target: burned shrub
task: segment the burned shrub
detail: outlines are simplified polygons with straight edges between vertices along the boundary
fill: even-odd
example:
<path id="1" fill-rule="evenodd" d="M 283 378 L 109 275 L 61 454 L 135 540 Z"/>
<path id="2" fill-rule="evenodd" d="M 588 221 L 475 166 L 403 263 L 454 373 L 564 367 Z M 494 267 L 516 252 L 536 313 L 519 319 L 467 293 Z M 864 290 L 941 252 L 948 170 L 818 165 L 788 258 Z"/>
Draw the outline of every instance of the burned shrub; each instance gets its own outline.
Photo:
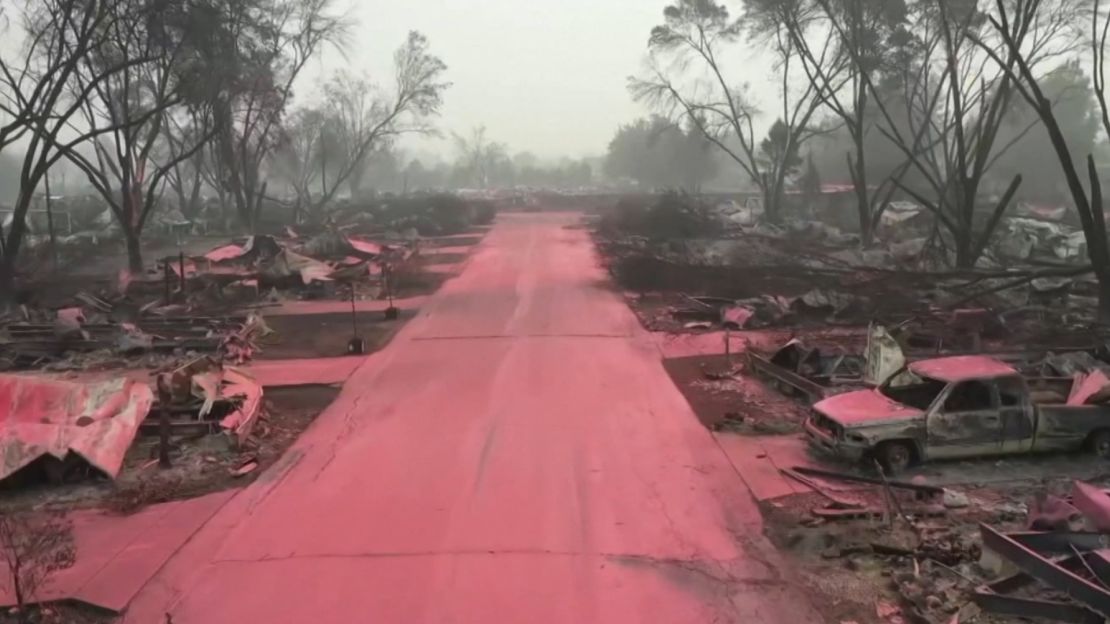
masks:
<path id="1" fill-rule="evenodd" d="M 472 200 L 471 203 L 474 212 L 473 223 L 476 225 L 488 225 L 493 223 L 497 213 L 497 207 L 494 202 L 486 200 Z"/>
<path id="2" fill-rule="evenodd" d="M 374 207 L 374 221 L 391 230 L 401 230 L 414 229 L 422 236 L 437 236 L 459 234 L 476 222 L 476 209 L 470 202 L 453 195 L 442 194 L 438 195 L 418 196 L 386 199 Z"/>
<path id="3" fill-rule="evenodd" d="M 461 233 L 474 222 L 474 207 L 465 200 L 453 195 L 437 195 L 426 199 L 426 204 L 423 209 L 433 231 L 420 231 L 420 235 L 449 235 Z"/>
<path id="4" fill-rule="evenodd" d="M 6 568 L 5 581 L 11 588 L 17 604 L 17 609 L 21 619 L 27 621 L 28 616 L 27 605 L 32 604 L 37 600 L 37 591 L 54 573 L 72 566 L 77 561 L 71 521 L 64 514 L 47 512 L 43 513 L 0 513 L 0 559 Z"/>
<path id="5" fill-rule="evenodd" d="M 644 218 L 651 205 L 651 198 L 645 197 L 622 197 L 611 210 L 604 212 L 598 228 L 602 234 L 612 237 L 636 233 L 642 230 Z"/>
<path id="6" fill-rule="evenodd" d="M 357 223 L 379 227 L 384 230 L 398 232 L 414 230 L 421 236 L 430 237 L 460 234 L 475 225 L 487 225 L 493 222 L 497 212 L 497 205 L 492 201 L 467 199 L 456 195 L 443 193 L 402 196 L 387 195 L 376 199 L 361 199 L 343 204 L 333 215 L 342 223 Z"/>
<path id="7" fill-rule="evenodd" d="M 709 206 L 698 199 L 683 193 L 669 192 L 657 198 L 623 198 L 612 212 L 603 218 L 600 226 L 603 234 L 644 236 L 650 239 L 682 239 L 715 237 L 721 233 L 721 226 L 712 217 Z"/>

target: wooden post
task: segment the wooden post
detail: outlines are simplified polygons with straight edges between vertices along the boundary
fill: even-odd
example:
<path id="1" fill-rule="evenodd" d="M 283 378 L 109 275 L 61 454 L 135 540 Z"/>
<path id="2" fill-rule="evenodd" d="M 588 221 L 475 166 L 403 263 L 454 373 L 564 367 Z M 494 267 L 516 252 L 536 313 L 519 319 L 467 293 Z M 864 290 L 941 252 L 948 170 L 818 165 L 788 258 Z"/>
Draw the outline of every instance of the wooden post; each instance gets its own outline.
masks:
<path id="1" fill-rule="evenodd" d="M 399 310 L 394 306 L 393 281 L 393 264 L 388 261 L 382 264 L 382 273 L 383 285 L 385 289 L 389 306 L 385 312 L 385 318 L 388 322 L 399 318 Z"/>
<path id="2" fill-rule="evenodd" d="M 388 262 L 383 265 L 383 273 L 389 306 L 390 308 L 394 307 L 393 280 L 393 266 L 391 262 Z"/>
<path id="3" fill-rule="evenodd" d="M 172 467 L 170 455 L 170 439 L 171 433 L 170 408 L 174 403 L 172 385 L 172 374 L 168 373 L 156 375 L 155 382 L 155 387 L 157 399 L 159 431 L 158 460 L 160 469 L 167 469 Z M 168 277 L 169 265 L 169 258 L 165 263 Z"/>
<path id="4" fill-rule="evenodd" d="M 168 305 L 171 303 L 172 295 L 172 278 L 171 274 L 172 272 L 170 264 L 171 261 L 168 257 L 163 260 L 164 276 L 164 305 Z"/>
<path id="5" fill-rule="evenodd" d="M 186 283 L 185 264 L 185 260 L 183 251 L 179 251 L 179 256 L 180 285 L 183 300 L 186 296 Z"/>
<path id="6" fill-rule="evenodd" d="M 163 469 L 167 469 L 172 467 L 170 456 L 170 421 L 168 405 L 164 405 L 160 411 L 159 422 L 159 466 Z"/>
<path id="7" fill-rule="evenodd" d="M 350 286 L 350 296 L 352 320 L 352 325 L 353 337 L 355 340 L 359 338 L 357 319 L 357 313 L 355 295 L 355 284 L 353 280 Z"/>

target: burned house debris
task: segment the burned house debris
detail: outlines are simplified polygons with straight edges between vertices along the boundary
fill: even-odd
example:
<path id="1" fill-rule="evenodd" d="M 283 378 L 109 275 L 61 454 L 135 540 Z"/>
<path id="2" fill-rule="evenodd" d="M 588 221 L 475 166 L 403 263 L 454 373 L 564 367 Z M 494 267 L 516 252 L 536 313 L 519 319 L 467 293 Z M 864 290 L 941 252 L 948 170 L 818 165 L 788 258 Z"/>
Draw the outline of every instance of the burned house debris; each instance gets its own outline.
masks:
<path id="1" fill-rule="evenodd" d="M 641 36 L 646 3 L 548 3 L 537 12 L 479 3 L 389 3 L 388 10 L 340 0 L 0 0 L 0 624 L 443 622 L 863 624 L 1010 624 L 1016 621 L 1110 623 L 1110 90 L 1110 0 L 656 0 Z M 413 23 L 478 45 L 487 54 L 447 58 Z M 382 32 L 406 33 L 399 46 L 379 56 Z"/>
<path id="2" fill-rule="evenodd" d="M 645 328 L 668 336 L 659 341 L 673 379 L 762 502 L 767 527 L 777 545 L 791 556 L 832 612 L 853 605 L 838 621 L 995 623 L 1011 616 L 1092 623 L 1106 618 L 1104 596 L 1081 589 L 1089 585 L 1106 592 L 1102 571 L 1110 517 L 1090 502 L 1107 503 L 1104 468 L 1110 444 L 1110 332 L 1095 322 L 1095 299 L 1080 230 L 1028 206 L 1001 219 L 999 234 L 973 268 L 955 268 L 931 231 L 931 213 L 907 202 L 883 214 L 874 244 L 861 249 L 860 240 L 819 216 L 790 214 L 775 225 L 749 213 L 742 200 L 686 207 L 672 199 L 635 208 L 630 204 L 600 216 L 596 236 L 605 264 Z M 993 534 L 1006 536 L 1041 558 L 1036 560 L 998 543 Z"/>
<path id="3" fill-rule="evenodd" d="M 0 395 L 3 407 L 0 411 L 0 483 L 38 462 L 41 469 L 61 479 L 65 470 L 75 462 L 81 462 L 111 478 L 121 469 L 124 456 L 153 405 L 153 394 L 148 386 L 126 378 L 99 383 L 80 383 L 12 375 L 0 375 Z"/>
<path id="4" fill-rule="evenodd" d="M 160 434 L 164 416 L 172 430 L 210 433 L 221 431 L 226 434 L 233 445 L 240 446 L 245 444 L 258 420 L 262 409 L 262 388 L 247 372 L 232 366 L 227 366 L 205 356 L 169 371 L 158 373 L 155 382 L 157 401 L 152 410 L 158 421 L 152 420 L 144 425 L 144 429 L 153 434 Z"/>
<path id="5" fill-rule="evenodd" d="M 314 314 L 302 317 L 279 310 L 288 303 L 332 303 L 349 310 L 340 326 L 343 341 L 376 322 L 395 329 L 403 313 L 392 302 L 420 293 L 404 279 L 420 275 L 440 244 L 419 234 L 466 233 L 479 219 L 492 220 L 492 214 L 478 202 L 408 202 L 410 214 L 383 204 L 369 213 L 350 208 L 325 225 L 284 226 L 279 232 L 223 240 L 209 234 L 176 253 L 156 257 L 144 272 L 125 272 L 51 290 L 30 287 L 22 305 L 9 307 L 0 320 L 0 386 L 9 407 L 0 413 L 1 491 L 17 494 L 14 505 L 41 488 L 120 481 L 121 493 L 105 495 L 172 500 L 172 487 L 185 492 L 215 487 L 189 483 L 227 464 L 218 474 L 237 479 L 269 464 L 309 421 L 288 423 L 283 419 L 300 414 L 301 407 L 285 408 L 281 401 L 299 405 L 296 399 L 273 399 L 250 369 L 259 357 L 278 365 L 266 349 L 297 342 L 300 336 L 282 335 L 300 324 L 314 325 Z M 170 473 L 161 481 L 149 466 L 159 457 Z M 286 345 L 279 357 L 309 357 Z M 345 358 L 347 351 L 338 346 L 321 355 Z M 381 310 L 368 319 L 355 308 Z M 146 488 L 171 488 L 169 493 L 145 493 Z M 268 374 L 269 379 L 292 379 L 296 376 Z M 364 342 L 367 353 L 382 344 Z M 378 331 L 386 341 L 393 329 Z M 127 502 L 128 510 L 144 503 Z M 279 316 L 266 321 L 271 309 Z"/>
<path id="6" fill-rule="evenodd" d="M 980 526 L 983 554 L 982 567 L 996 577 L 974 589 L 973 600 L 987 614 L 1061 622 L 1101 622 L 1110 616 L 1110 554 L 1106 522 L 1110 514 L 1110 492 L 1081 481 L 1075 481 L 1067 498 L 1055 497 L 1055 507 L 1070 509 L 1059 517 L 1068 517 L 1068 522 L 1049 529 L 1006 532 L 985 524 Z M 1030 524 L 1036 522 L 1031 512 Z"/>

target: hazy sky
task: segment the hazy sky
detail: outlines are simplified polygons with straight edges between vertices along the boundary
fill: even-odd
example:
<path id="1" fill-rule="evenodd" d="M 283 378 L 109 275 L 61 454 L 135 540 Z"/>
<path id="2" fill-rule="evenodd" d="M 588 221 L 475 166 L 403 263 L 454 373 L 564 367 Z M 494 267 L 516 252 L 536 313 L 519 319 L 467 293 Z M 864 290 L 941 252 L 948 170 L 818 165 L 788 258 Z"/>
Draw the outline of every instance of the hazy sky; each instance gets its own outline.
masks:
<path id="1" fill-rule="evenodd" d="M 412 29 L 427 34 L 432 50 L 447 63 L 452 87 L 447 94 L 441 127 L 461 132 L 484 123 L 491 139 L 507 143 L 513 152 L 528 150 L 542 157 L 602 155 L 617 126 L 647 112 L 631 99 L 626 89 L 626 77 L 640 69 L 651 27 L 660 22 L 665 0 L 346 0 L 353 3 L 351 14 L 358 22 L 346 62 L 329 53 L 312 74 L 316 76 L 336 62 L 347 63 L 353 69 L 368 69 L 376 81 L 387 82 L 392 52 Z M 439 144 L 445 158 L 451 145 L 445 140 Z"/>

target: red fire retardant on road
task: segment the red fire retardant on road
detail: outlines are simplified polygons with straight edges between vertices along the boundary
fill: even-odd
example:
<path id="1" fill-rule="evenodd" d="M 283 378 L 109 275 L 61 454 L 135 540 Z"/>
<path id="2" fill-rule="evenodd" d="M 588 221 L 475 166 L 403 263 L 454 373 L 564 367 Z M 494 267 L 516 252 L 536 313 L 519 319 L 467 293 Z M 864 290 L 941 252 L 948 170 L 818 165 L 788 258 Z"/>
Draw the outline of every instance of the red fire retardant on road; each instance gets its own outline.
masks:
<path id="1" fill-rule="evenodd" d="M 585 231 L 567 227 L 578 222 L 574 215 L 503 215 L 460 277 L 448 283 L 390 345 L 353 375 L 339 398 L 276 467 L 232 501 L 150 583 L 129 609 L 126 622 L 163 622 L 168 612 L 176 624 L 333 622 L 418 623 L 803 623 L 820 621 L 805 599 L 788 584 L 762 534 L 759 515 L 743 482 L 664 372 L 656 347 L 606 281 Z"/>

